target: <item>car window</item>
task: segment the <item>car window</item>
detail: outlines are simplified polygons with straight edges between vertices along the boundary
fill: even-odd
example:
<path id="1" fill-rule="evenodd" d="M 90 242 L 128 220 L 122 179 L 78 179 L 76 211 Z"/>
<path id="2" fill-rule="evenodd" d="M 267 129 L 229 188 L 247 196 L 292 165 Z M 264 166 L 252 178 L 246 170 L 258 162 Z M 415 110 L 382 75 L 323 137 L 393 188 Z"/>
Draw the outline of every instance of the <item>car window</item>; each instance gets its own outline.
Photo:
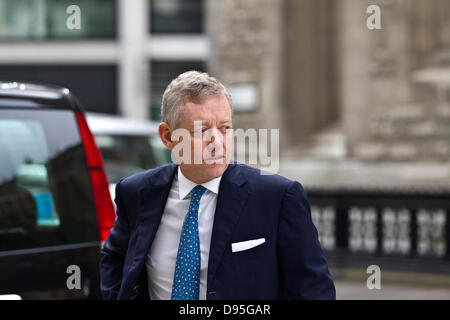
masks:
<path id="1" fill-rule="evenodd" d="M 95 208 L 93 202 L 88 170 L 79 132 L 73 112 L 62 110 L 12 110 L 0 109 L 0 251 L 53 245 L 76 242 L 93 238 L 96 227 L 90 228 L 95 222 Z"/>
<path id="2" fill-rule="evenodd" d="M 171 162 L 171 150 L 166 147 L 162 142 L 159 136 L 160 135 L 154 135 L 149 137 L 149 143 L 153 152 L 157 166 L 169 163 Z"/>
<path id="3" fill-rule="evenodd" d="M 116 183 L 120 178 L 152 168 L 158 165 L 158 163 L 155 158 L 155 155 L 149 143 L 149 136 L 116 135 L 98 134 L 95 137 L 96 142 L 103 156 L 105 169 L 110 183 Z"/>
<path id="4" fill-rule="evenodd" d="M 48 185 L 48 173 L 45 164 L 49 155 L 49 151 L 42 124 L 35 120 L 18 120 L 6 119 L 0 121 L 0 145 L 5 154 L 11 158 L 13 170 L 9 170 L 9 175 L 14 174 L 16 179 L 16 185 L 20 188 L 28 190 L 33 196 L 36 207 L 36 222 L 37 226 L 47 225 L 48 226 L 58 226 L 60 222 L 59 217 L 55 209 L 53 198 Z"/>

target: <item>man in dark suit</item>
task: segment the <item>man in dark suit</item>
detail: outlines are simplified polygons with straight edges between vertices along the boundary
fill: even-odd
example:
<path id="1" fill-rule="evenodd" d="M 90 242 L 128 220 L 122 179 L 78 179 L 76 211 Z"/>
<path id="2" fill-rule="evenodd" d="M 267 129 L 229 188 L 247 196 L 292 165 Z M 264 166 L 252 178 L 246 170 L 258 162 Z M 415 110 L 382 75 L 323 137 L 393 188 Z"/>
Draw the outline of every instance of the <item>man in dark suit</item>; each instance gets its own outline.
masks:
<path id="1" fill-rule="evenodd" d="M 178 164 L 171 164 L 149 170 L 121 180 L 116 187 L 117 219 L 101 252 L 101 290 L 105 299 L 131 299 L 136 298 L 175 299 L 335 299 L 335 288 L 311 216 L 308 200 L 300 183 L 274 174 L 264 174 L 258 169 L 231 161 L 231 98 L 223 85 L 209 74 L 192 71 L 178 76 L 167 88 L 163 96 L 162 111 L 163 122 L 159 125 L 159 134 L 164 144 L 174 151 Z"/>

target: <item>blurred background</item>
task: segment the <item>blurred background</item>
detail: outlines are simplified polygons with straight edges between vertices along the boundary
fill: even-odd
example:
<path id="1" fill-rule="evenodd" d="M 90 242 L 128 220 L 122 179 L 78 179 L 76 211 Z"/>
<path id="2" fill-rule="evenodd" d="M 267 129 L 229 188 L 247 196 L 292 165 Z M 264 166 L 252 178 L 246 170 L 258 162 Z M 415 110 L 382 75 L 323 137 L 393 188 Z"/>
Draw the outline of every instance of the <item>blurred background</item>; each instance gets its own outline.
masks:
<path id="1" fill-rule="evenodd" d="M 86 111 L 140 120 L 159 121 L 161 96 L 168 83 L 179 74 L 188 70 L 207 71 L 225 84 L 233 95 L 234 128 L 279 129 L 280 145 L 279 174 L 302 182 L 310 198 L 312 214 L 336 284 L 338 299 L 450 299 L 450 0 L 107 0 L 0 0 L 0 80 L 44 82 L 69 88 L 80 100 Z M 65 11 L 73 3 L 81 8 L 81 29 L 69 29 L 66 24 L 69 14 Z M 370 264 L 381 268 L 381 289 L 368 290 L 366 283 Z M 381 29 L 368 29 L 367 22 L 371 14 L 366 11 L 371 4 L 380 7 Z M 158 161 L 147 161 L 155 166 L 169 160 L 160 156 Z"/>

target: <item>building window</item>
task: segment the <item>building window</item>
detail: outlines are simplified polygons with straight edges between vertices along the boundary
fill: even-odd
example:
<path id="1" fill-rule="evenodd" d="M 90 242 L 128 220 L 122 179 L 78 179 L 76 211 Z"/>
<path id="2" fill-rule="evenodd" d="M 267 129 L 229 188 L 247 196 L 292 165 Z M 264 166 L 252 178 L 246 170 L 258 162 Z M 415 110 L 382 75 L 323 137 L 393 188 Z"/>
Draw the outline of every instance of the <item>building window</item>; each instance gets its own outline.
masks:
<path id="1" fill-rule="evenodd" d="M 0 67 L 1 80 L 14 81 L 37 82 L 56 85 L 70 89 L 79 99 L 86 111 L 114 114 L 117 114 L 117 69 L 115 65 L 101 66 L 81 65 L 55 66 L 4 65 Z"/>
<path id="2" fill-rule="evenodd" d="M 162 96 L 168 84 L 181 73 L 192 70 L 205 72 L 205 63 L 200 61 L 179 61 L 175 62 L 159 61 L 152 61 L 151 66 L 151 90 L 152 94 L 151 103 L 151 119 L 157 121 L 161 121 L 161 108 Z"/>
<path id="3" fill-rule="evenodd" d="M 30 40 L 38 39 L 42 40 L 59 39 L 110 38 L 116 37 L 116 0 L 13 0 L 0 0 L 0 39 L 7 40 Z M 67 25 L 68 18 L 71 17 L 71 13 L 67 13 L 67 8 L 72 5 L 77 5 L 80 9 L 80 29 L 69 29 Z"/>
<path id="4" fill-rule="evenodd" d="M 203 33 L 203 0 L 150 0 L 150 23 L 151 33 L 163 34 L 186 33 Z"/>
<path id="5" fill-rule="evenodd" d="M 350 208 L 348 217 L 349 219 L 349 248 L 351 252 L 356 252 L 375 253 L 378 249 L 377 225 L 378 221 L 377 210 L 373 207 L 363 207 L 355 206 Z"/>

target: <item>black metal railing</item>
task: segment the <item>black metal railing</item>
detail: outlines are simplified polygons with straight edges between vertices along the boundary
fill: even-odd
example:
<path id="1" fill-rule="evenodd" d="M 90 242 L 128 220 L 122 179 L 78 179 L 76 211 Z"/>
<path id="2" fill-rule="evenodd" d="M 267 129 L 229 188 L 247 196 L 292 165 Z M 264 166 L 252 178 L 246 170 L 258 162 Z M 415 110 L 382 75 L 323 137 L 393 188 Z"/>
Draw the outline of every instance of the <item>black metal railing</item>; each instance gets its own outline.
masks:
<path id="1" fill-rule="evenodd" d="M 319 239 L 328 259 L 330 265 L 339 268 L 359 268 L 374 264 L 386 269 L 415 272 L 450 273 L 450 192 L 446 191 L 400 190 L 353 190 L 349 189 L 329 190 L 314 188 L 306 188 L 311 206 L 311 212 L 313 220 L 319 233 Z"/>

